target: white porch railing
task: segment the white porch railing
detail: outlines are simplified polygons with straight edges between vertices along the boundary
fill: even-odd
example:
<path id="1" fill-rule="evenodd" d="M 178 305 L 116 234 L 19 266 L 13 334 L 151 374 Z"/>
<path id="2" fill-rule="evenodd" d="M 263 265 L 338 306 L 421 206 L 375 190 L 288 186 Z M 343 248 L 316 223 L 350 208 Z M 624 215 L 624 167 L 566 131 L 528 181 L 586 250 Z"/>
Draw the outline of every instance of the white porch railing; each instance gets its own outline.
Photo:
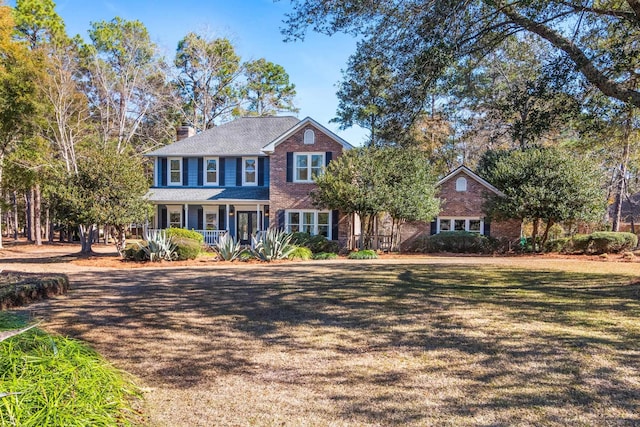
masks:
<path id="1" fill-rule="evenodd" d="M 213 246 L 218 243 L 220 238 L 227 233 L 227 230 L 193 230 L 203 235 L 204 239 L 204 243 L 209 246 Z M 151 228 L 147 230 L 150 232 L 155 230 Z"/>
<path id="2" fill-rule="evenodd" d="M 204 236 L 204 243 L 209 246 L 213 246 L 218 243 L 220 238 L 227 233 L 227 230 L 194 230 Z"/>

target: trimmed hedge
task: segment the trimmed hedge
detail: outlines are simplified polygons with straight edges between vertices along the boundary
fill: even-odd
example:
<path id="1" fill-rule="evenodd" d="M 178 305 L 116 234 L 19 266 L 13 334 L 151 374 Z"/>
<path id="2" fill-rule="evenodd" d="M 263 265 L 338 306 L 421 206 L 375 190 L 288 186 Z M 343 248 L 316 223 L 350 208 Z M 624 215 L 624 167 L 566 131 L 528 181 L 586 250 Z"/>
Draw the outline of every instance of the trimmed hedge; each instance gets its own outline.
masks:
<path id="1" fill-rule="evenodd" d="M 0 276 L 0 309 L 3 310 L 14 307 L 26 305 L 32 302 L 57 295 L 65 294 L 69 288 L 69 283 L 66 276 L 58 275 L 48 275 L 24 273 L 2 273 Z"/>
<path id="2" fill-rule="evenodd" d="M 589 235 L 576 235 L 571 238 L 567 238 L 559 239 L 548 242 L 545 246 L 545 250 L 552 252 L 593 254 L 614 253 L 618 253 L 632 250 L 638 245 L 638 238 L 636 234 L 625 232 L 595 232 Z"/>
<path id="3" fill-rule="evenodd" d="M 292 235 L 291 243 L 297 246 L 302 246 L 310 249 L 314 253 L 331 252 L 335 253 L 339 251 L 339 243 L 333 240 L 329 240 L 323 236 L 319 235 L 313 236 L 304 232 L 297 232 Z"/>
<path id="4" fill-rule="evenodd" d="M 176 245 L 177 260 L 191 260 L 196 258 L 200 253 L 202 249 L 202 243 L 197 240 L 188 238 L 181 238 L 173 237 L 172 240 Z"/>
<path id="5" fill-rule="evenodd" d="M 169 228 L 165 230 L 167 237 L 175 238 L 185 238 L 194 240 L 198 241 L 201 245 L 204 244 L 204 236 L 200 233 L 194 230 L 191 230 L 179 228 Z"/>
<path id="6" fill-rule="evenodd" d="M 423 237 L 415 242 L 414 247 L 415 251 L 428 253 L 437 252 L 470 253 L 490 253 L 497 249 L 498 241 L 494 238 L 489 237 L 476 233 L 464 231 L 448 231 L 437 234 Z"/>

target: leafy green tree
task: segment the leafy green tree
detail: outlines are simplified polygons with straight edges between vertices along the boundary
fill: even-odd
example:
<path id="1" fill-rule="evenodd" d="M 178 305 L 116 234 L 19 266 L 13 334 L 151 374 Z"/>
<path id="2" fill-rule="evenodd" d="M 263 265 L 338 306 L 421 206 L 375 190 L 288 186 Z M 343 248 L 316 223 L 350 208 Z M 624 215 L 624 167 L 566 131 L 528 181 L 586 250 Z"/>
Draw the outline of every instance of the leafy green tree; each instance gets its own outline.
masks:
<path id="1" fill-rule="evenodd" d="M 240 101 L 240 90 L 238 86 L 238 79 L 241 74 L 240 58 L 236 53 L 234 47 L 227 38 L 208 39 L 203 36 L 190 32 L 179 43 L 174 63 L 178 71 L 175 83 L 178 88 L 182 98 L 182 114 L 183 120 L 191 124 L 198 131 L 203 131 L 216 125 L 216 121 L 223 120 L 229 117 L 234 109 L 238 108 Z"/>
<path id="2" fill-rule="evenodd" d="M 68 219 L 79 225 L 82 253 L 91 253 L 92 237 L 95 224 L 113 224 L 118 231 L 117 246 L 120 251 L 124 248 L 124 234 L 128 224 L 145 221 L 150 213 L 150 206 L 144 197 L 149 188 L 140 157 L 130 149 L 122 153 L 114 146 L 104 149 L 95 148 L 87 151 L 79 160 L 77 174 L 70 175 L 66 188 L 59 188 L 58 197 L 64 202 L 64 208 L 68 213 Z"/>
<path id="3" fill-rule="evenodd" d="M 572 221 L 595 221 L 602 220 L 604 209 L 603 177 L 600 167 L 589 158 L 577 156 L 567 151 L 556 148 L 531 148 L 524 150 L 516 150 L 500 153 L 488 153 L 479 171 L 485 179 L 502 191 L 503 195 L 491 197 L 487 204 L 489 216 L 498 219 L 514 219 L 531 221 L 533 225 L 532 240 L 538 242 L 540 226 L 545 226 L 541 239 L 542 247 L 548 238 L 549 231 L 554 224 Z"/>
<path id="4" fill-rule="evenodd" d="M 62 38 L 66 37 L 64 23 L 62 19 L 55 10 L 55 2 L 52 0 L 16 0 L 15 17 L 16 30 L 24 37 L 32 49 L 49 43 L 56 39 Z"/>
<path id="5" fill-rule="evenodd" d="M 365 247 L 366 237 L 373 234 L 374 217 L 383 212 L 387 212 L 393 217 L 395 236 L 399 235 L 399 226 L 406 221 L 431 220 L 439 211 L 439 204 L 435 197 L 435 179 L 429 168 L 428 160 L 424 153 L 418 150 L 410 150 L 388 147 L 363 147 L 347 151 L 328 165 L 324 173 L 314 178 L 318 189 L 312 191 L 311 196 L 317 207 L 339 210 L 347 214 L 356 214 L 360 217 L 362 228 L 360 247 Z"/>
<path id="6" fill-rule="evenodd" d="M 411 0 L 400 2 L 389 0 L 364 1 L 346 0 L 331 2 L 320 0 L 299 0 L 294 3 L 294 10 L 287 18 L 284 33 L 289 39 L 304 38 L 307 28 L 326 34 L 344 31 L 363 36 L 365 45 L 375 44 L 385 51 L 384 58 L 397 77 L 414 90 L 404 92 L 408 107 L 422 105 L 426 91 L 417 89 L 432 86 L 454 64 L 459 64 L 495 50 L 506 38 L 517 32 L 531 33 L 546 41 L 591 84 L 608 97 L 640 107 L 640 93 L 632 82 L 637 78 L 638 50 L 634 48 L 640 36 L 640 4 L 637 0 L 607 1 L 586 4 L 581 1 L 539 1 L 473 0 L 439 1 Z"/>
<path id="7" fill-rule="evenodd" d="M 248 105 L 245 112 L 250 115 L 261 116 L 271 116 L 283 111 L 297 112 L 298 110 L 294 104 L 294 98 L 296 94 L 295 85 L 290 83 L 288 74 L 282 66 L 262 59 L 246 62 L 244 65 L 246 80 L 246 84 L 244 88 L 244 98 Z"/>

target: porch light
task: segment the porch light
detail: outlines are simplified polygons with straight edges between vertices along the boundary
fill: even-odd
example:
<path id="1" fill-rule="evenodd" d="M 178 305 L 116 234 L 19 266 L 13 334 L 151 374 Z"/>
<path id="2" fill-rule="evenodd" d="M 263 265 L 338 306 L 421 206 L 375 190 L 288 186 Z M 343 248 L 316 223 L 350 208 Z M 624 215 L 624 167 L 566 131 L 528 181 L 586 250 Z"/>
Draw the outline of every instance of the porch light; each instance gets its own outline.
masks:
<path id="1" fill-rule="evenodd" d="M 234 216 L 235 212 L 235 208 L 232 204 L 229 208 L 229 216 Z"/>
<path id="2" fill-rule="evenodd" d="M 264 206 L 264 217 L 268 218 L 269 216 L 269 206 Z"/>

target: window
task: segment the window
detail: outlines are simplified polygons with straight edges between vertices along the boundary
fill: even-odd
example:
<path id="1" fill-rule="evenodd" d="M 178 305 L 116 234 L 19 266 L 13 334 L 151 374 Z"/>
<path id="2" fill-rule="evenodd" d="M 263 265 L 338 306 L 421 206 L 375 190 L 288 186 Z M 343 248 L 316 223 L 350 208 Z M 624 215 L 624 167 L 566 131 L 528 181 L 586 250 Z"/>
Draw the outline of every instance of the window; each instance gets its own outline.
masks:
<path id="1" fill-rule="evenodd" d="M 182 209 L 178 207 L 178 208 L 169 209 L 168 214 L 168 227 L 171 228 L 182 228 Z"/>
<path id="2" fill-rule="evenodd" d="M 168 160 L 169 166 L 168 171 L 169 177 L 168 181 L 170 185 L 182 185 L 182 159 L 178 158 L 169 158 Z"/>
<path id="3" fill-rule="evenodd" d="M 456 231 L 465 231 L 478 233 L 483 235 L 483 229 L 484 223 L 483 219 L 479 218 L 437 218 L 437 232 Z"/>
<path id="4" fill-rule="evenodd" d="M 252 157 L 250 158 L 243 158 L 243 185 L 257 185 L 258 179 L 257 181 L 258 171 L 258 164 L 257 157 Z"/>
<path id="5" fill-rule="evenodd" d="M 305 232 L 314 235 L 321 235 L 329 239 L 331 238 L 331 230 L 330 226 L 331 222 L 331 217 L 330 212 L 312 210 L 310 211 L 287 211 L 285 219 L 285 229 L 289 232 Z"/>
<path id="6" fill-rule="evenodd" d="M 321 173 L 325 162 L 325 153 L 294 153 L 295 171 L 294 182 L 313 182 L 313 178 Z"/>
<path id="7" fill-rule="evenodd" d="M 204 229 L 207 230 L 217 230 L 218 228 L 218 213 L 214 211 L 206 211 L 205 209 L 204 216 Z"/>
<path id="8" fill-rule="evenodd" d="M 460 192 L 464 192 L 467 191 L 467 182 L 466 178 L 462 177 L 458 177 L 456 181 L 456 191 Z"/>
<path id="9" fill-rule="evenodd" d="M 212 158 L 204 158 L 204 181 L 205 185 L 218 185 L 218 160 L 217 156 Z"/>
<path id="10" fill-rule="evenodd" d="M 309 129 L 306 129 L 304 133 L 303 143 L 306 145 L 313 145 L 315 142 L 315 134 L 313 130 Z"/>

